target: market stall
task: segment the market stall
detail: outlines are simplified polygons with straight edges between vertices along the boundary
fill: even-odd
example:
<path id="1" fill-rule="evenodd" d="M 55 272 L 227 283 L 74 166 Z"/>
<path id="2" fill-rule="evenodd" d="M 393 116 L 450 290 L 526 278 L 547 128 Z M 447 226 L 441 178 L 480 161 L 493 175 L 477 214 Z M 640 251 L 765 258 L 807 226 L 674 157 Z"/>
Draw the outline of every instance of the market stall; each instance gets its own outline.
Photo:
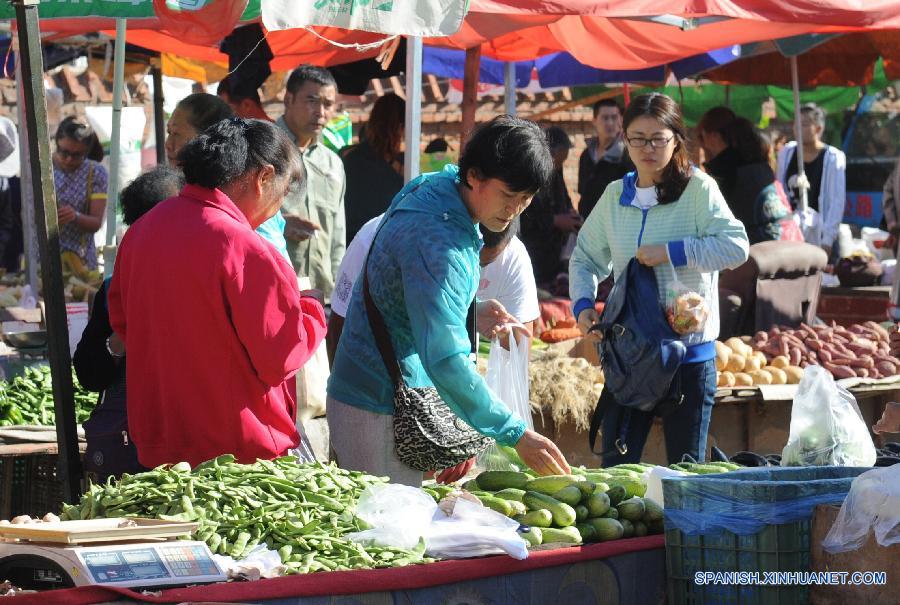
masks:
<path id="1" fill-rule="evenodd" d="M 480 599 L 502 602 L 513 599 L 518 603 L 537 604 L 561 601 L 629 603 L 658 602 L 664 593 L 665 564 L 662 536 L 650 536 L 623 541 L 535 552 L 523 562 L 500 556 L 469 560 L 436 562 L 426 568 L 412 567 L 384 570 L 332 572 L 248 582 L 238 582 L 165 590 L 153 595 L 106 586 L 91 586 L 58 591 L 52 595 L 59 605 L 83 605 L 107 602 L 126 598 L 148 603 L 179 603 L 191 601 L 251 602 L 269 605 L 310 605 L 327 602 L 336 597 L 344 597 L 362 605 L 366 605 L 398 600 L 412 603 L 445 602 L 449 599 Z M 46 594 L 21 595 L 15 601 L 24 605 L 46 603 Z"/>

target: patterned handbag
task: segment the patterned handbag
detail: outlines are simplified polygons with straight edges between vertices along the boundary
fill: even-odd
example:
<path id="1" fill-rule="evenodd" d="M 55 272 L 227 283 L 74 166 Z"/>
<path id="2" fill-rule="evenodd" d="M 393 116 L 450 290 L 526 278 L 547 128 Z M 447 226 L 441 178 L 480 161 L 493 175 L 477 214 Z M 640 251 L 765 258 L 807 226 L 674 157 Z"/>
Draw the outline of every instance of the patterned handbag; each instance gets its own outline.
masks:
<path id="1" fill-rule="evenodd" d="M 401 461 L 412 468 L 422 471 L 443 470 L 461 463 L 477 455 L 493 443 L 492 439 L 485 437 L 476 431 L 452 411 L 442 399 L 434 387 L 411 388 L 405 384 L 399 363 L 383 319 L 370 294 L 367 270 L 368 256 L 363 273 L 363 295 L 370 326 L 383 361 L 394 386 L 394 415 L 393 419 L 395 450 Z"/>

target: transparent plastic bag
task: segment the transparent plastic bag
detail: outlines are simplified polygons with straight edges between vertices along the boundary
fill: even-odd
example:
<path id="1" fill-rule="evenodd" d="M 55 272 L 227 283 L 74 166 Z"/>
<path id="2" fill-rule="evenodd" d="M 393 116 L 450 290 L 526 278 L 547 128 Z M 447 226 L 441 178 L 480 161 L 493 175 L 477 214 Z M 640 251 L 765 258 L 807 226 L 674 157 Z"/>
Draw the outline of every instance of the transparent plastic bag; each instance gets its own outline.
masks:
<path id="1" fill-rule="evenodd" d="M 844 552 L 858 549 L 866 543 L 871 529 L 879 545 L 886 547 L 900 542 L 900 464 L 866 471 L 852 482 L 851 488 L 831 529 L 823 541 L 823 548 L 830 553 Z"/>
<path id="2" fill-rule="evenodd" d="M 808 366 L 805 370 L 792 406 L 789 440 L 782 453 L 781 466 L 851 466 L 864 467 L 874 465 L 877 455 L 871 437 L 852 394 L 834 381 L 832 375 L 820 366 Z"/>
<path id="3" fill-rule="evenodd" d="M 413 549 L 426 534 L 437 507 L 434 499 L 421 489 L 397 484 L 383 484 L 366 488 L 360 496 L 356 509 L 356 515 L 372 527 L 360 532 L 350 533 L 349 538 L 356 542 Z"/>
<path id="4" fill-rule="evenodd" d="M 669 264 L 674 279 L 667 285 L 665 293 L 666 297 L 666 315 L 670 325 L 677 334 L 684 335 L 703 331 L 709 315 L 709 308 L 703 293 L 691 289 L 679 280 L 677 272 L 670 260 Z"/>
<path id="5" fill-rule="evenodd" d="M 526 423 L 528 429 L 533 430 L 533 421 L 530 408 L 528 364 L 530 348 L 528 337 L 513 338 L 512 333 L 509 339 L 509 351 L 500 344 L 499 338 L 494 338 L 491 343 L 485 380 L 488 387 L 507 407 Z M 496 444 L 492 444 L 478 456 L 477 467 L 483 470 L 521 470 L 518 463 Z M 511 332 L 513 326 L 508 326 Z"/>

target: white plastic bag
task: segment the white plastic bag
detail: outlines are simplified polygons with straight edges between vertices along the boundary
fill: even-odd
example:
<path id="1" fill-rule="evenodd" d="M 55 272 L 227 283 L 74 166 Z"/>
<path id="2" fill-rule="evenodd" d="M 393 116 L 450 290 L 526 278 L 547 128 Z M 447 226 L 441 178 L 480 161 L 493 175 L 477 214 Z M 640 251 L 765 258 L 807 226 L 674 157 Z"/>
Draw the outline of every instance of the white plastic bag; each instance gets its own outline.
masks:
<path id="1" fill-rule="evenodd" d="M 647 488 L 644 497 L 652 500 L 657 503 L 662 507 L 664 502 L 662 483 L 663 478 L 677 477 L 687 475 L 688 473 L 661 466 L 653 466 L 643 475 Z"/>
<path id="2" fill-rule="evenodd" d="M 805 370 L 794 399 L 792 408 L 789 440 L 782 453 L 781 466 L 872 466 L 876 459 L 876 451 L 868 430 L 852 394 L 834 381 L 832 375 L 820 366 L 808 366 Z"/>
<path id="3" fill-rule="evenodd" d="M 900 542 L 900 464 L 864 472 L 852 481 L 851 488 L 831 529 L 823 541 L 823 547 L 830 553 L 844 552 L 860 548 L 868 539 L 870 530 L 874 531 L 875 538 L 880 545 L 885 547 Z"/>
<path id="4" fill-rule="evenodd" d="M 528 372 L 529 342 L 527 337 L 514 338 L 512 329 L 510 325 L 509 351 L 500 344 L 499 338 L 494 338 L 491 343 L 485 380 L 488 387 L 506 406 L 525 422 L 528 429 L 533 430 L 533 423 L 529 399 L 529 377 Z M 499 446 L 493 444 L 479 455 L 477 462 L 479 468 L 486 470 L 522 470 L 504 454 Z"/>
<path id="5" fill-rule="evenodd" d="M 461 498 L 456 500 L 451 516 L 447 516 L 440 510 L 436 513 L 434 521 L 430 526 L 425 537 L 426 553 L 430 556 L 447 559 L 452 558 L 464 558 L 504 553 L 516 559 L 522 560 L 528 557 L 527 544 L 517 533 L 519 523 L 482 505 Z"/>
<path id="6" fill-rule="evenodd" d="M 527 543 L 517 534 L 518 522 L 479 504 L 457 497 L 449 515 L 439 508 L 432 498 L 421 489 L 397 484 L 386 484 L 367 488 L 360 497 L 355 514 L 372 527 L 367 530 L 350 534 L 349 538 L 355 542 L 412 549 L 424 540 L 427 555 L 443 558 L 462 558 L 505 553 L 517 559 L 527 558 Z"/>
<path id="7" fill-rule="evenodd" d="M 397 484 L 384 484 L 369 487 L 361 494 L 356 509 L 356 515 L 371 526 L 371 529 L 350 534 L 349 538 L 356 542 L 411 549 L 416 546 L 427 531 L 437 508 L 434 499 L 421 489 Z"/>

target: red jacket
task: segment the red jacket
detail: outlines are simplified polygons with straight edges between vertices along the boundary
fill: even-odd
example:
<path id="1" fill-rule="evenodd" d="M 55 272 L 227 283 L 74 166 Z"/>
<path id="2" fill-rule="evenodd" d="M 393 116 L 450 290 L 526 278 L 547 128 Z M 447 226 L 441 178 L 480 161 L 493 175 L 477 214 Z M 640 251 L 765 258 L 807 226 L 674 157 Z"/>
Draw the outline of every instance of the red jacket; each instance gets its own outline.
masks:
<path id="1" fill-rule="evenodd" d="M 137 447 L 140 462 L 147 467 L 186 461 L 194 465 L 222 454 L 233 453 L 242 463 L 276 457 L 300 443 L 294 420 L 296 411 L 293 374 L 308 360 L 326 334 L 324 310 L 316 300 L 299 296 L 296 274 L 285 259 L 254 231 L 236 205 L 221 191 L 187 185 L 180 195 L 162 202 L 128 229 L 119 251 L 108 297 L 111 327 L 124 339 L 127 353 L 126 380 L 129 431 Z"/>

